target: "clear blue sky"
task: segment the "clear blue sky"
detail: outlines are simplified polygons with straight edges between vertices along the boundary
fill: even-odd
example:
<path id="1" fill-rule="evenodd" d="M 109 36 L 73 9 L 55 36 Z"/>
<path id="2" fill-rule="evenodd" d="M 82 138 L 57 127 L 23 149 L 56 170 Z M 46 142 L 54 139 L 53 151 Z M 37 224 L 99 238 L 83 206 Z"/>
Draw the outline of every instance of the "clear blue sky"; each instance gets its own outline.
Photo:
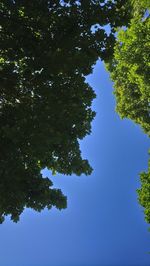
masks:
<path id="1" fill-rule="evenodd" d="M 4 224 L 0 225 L 0 266 L 150 266 L 150 234 L 147 230 L 148 226 L 144 221 L 143 209 L 138 204 L 136 190 L 139 186 L 139 182 L 138 173 L 142 170 L 147 169 L 149 141 L 148 137 L 142 133 L 141 129 L 132 122 L 127 120 L 121 120 L 115 112 L 115 101 L 112 91 L 112 84 L 101 62 L 98 62 L 93 73 L 87 79 L 97 93 L 97 99 L 93 102 L 93 107 L 96 111 L 97 115 L 93 123 L 92 134 L 84 139 L 81 144 L 82 153 L 85 158 L 88 158 L 94 170 L 91 176 L 64 176 L 60 175 L 52 177 L 55 187 L 61 188 L 68 198 L 68 208 L 61 212 L 55 209 L 49 212 L 45 211 L 40 214 L 27 209 L 21 217 L 21 221 L 17 224 L 11 222 L 8 218 Z M 51 177 L 51 173 L 45 172 L 49 177 Z"/>

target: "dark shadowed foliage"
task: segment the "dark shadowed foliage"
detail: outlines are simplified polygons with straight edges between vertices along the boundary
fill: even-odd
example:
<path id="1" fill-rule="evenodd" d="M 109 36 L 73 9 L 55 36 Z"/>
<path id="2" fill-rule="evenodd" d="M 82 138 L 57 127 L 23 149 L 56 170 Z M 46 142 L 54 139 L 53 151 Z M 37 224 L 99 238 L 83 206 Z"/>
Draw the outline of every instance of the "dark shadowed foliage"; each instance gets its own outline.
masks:
<path id="1" fill-rule="evenodd" d="M 92 66 L 99 57 L 103 60 L 107 60 L 112 57 L 115 39 L 114 34 L 114 28 L 126 24 L 129 20 L 130 14 L 127 1 L 114 1 L 82 0 L 78 1 L 42 0 L 27 1 L 23 0 L 2 0 L 0 4 L 1 16 L 1 76 L 0 101 L 0 195 L 0 218 L 2 223 L 6 214 L 10 214 L 13 221 L 17 221 L 25 206 L 40 211 L 45 207 L 50 208 L 55 205 L 58 209 L 66 208 L 66 198 L 59 189 L 51 189 L 52 183 L 48 178 L 42 178 L 41 170 L 46 167 L 52 171 L 70 175 L 74 173 L 78 175 L 84 174 L 89 175 L 92 169 L 87 160 L 82 158 L 78 141 L 91 132 L 91 122 L 95 114 L 91 109 L 91 104 L 95 94 L 92 89 L 85 81 L 84 76 L 92 72 Z M 102 27 L 107 24 L 111 25 L 111 32 L 109 36 Z"/>

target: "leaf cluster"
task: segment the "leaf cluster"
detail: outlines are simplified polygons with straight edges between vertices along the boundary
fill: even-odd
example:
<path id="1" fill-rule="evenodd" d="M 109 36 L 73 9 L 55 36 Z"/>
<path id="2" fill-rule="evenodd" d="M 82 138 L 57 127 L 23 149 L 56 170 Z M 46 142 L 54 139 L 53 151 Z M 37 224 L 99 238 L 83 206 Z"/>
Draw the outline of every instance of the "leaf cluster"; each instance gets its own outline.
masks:
<path id="1" fill-rule="evenodd" d="M 140 204 L 144 207 L 144 211 L 145 217 L 146 222 L 150 224 L 150 159 L 148 165 L 148 170 L 147 172 L 143 172 L 140 174 L 141 188 L 137 190 L 138 194 L 138 199 Z"/>
<path id="2" fill-rule="evenodd" d="M 116 111 L 120 114 L 121 118 L 127 118 L 131 119 L 138 124 L 140 124 L 144 131 L 150 136 L 150 75 L 149 77 L 150 69 L 149 57 L 150 51 L 150 19 L 149 17 L 143 20 L 139 19 L 132 19 L 130 27 L 126 30 L 120 30 L 118 34 L 118 39 L 115 47 L 114 58 L 112 62 L 108 66 L 111 73 L 111 77 L 114 82 L 114 91 L 116 98 Z"/>

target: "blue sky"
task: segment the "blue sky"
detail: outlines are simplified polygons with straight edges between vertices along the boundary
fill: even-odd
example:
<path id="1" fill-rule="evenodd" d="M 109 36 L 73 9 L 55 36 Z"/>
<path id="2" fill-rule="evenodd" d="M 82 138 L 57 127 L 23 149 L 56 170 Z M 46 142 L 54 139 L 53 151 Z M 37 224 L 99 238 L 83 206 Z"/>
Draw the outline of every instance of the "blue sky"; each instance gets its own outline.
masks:
<path id="1" fill-rule="evenodd" d="M 93 104 L 93 109 L 98 113 L 92 125 L 92 134 L 84 139 L 81 143 L 81 149 L 84 157 L 88 158 L 94 170 L 91 176 L 66 176 L 58 175 L 52 177 L 53 182 L 55 187 L 61 188 L 68 198 L 68 208 L 61 212 L 53 208 L 50 212 L 46 210 L 39 214 L 30 210 L 26 210 L 23 214 L 19 223 L 15 224 L 8 218 L 4 224 L 0 225 L 0 265 L 5 266 L 146 266 L 150 265 L 150 234 L 148 231 L 148 226 L 145 222 L 142 208 L 138 204 L 136 190 L 140 185 L 138 175 L 143 170 L 147 169 L 148 157 L 149 139 L 136 124 L 126 119 L 122 121 L 115 112 L 115 100 L 112 91 L 112 83 L 102 63 L 98 62 L 95 67 L 92 75 L 88 76 L 87 80 L 97 93 L 97 97 Z M 47 175 L 51 178 L 51 174 L 46 170 L 43 175 Z"/>

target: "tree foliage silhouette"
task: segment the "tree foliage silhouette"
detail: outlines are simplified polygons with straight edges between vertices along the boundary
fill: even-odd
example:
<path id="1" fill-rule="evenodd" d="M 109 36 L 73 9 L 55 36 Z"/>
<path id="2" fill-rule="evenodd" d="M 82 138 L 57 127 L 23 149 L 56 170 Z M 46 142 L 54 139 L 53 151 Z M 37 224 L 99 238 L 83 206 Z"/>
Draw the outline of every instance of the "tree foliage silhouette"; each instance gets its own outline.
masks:
<path id="1" fill-rule="evenodd" d="M 66 208 L 66 198 L 60 190 L 52 189 L 52 182 L 47 178 L 42 177 L 41 170 L 46 167 L 54 172 L 70 175 L 74 173 L 78 175 L 84 174 L 89 175 L 92 169 L 87 160 L 82 158 L 78 141 L 91 132 L 91 122 L 95 114 L 91 109 L 91 104 L 95 94 L 92 89 L 85 81 L 84 76 L 92 72 L 92 66 L 99 57 L 103 60 L 107 60 L 112 57 L 115 39 L 114 35 L 115 27 L 126 24 L 130 17 L 129 9 L 125 8 L 127 1 L 115 1 L 83 0 L 78 1 L 72 0 L 68 1 L 54 0 L 35 0 L 31 1 L 19 0 L 2 0 L 0 4 L 1 16 L 1 67 L 0 112 L 0 178 L 0 219 L 2 223 L 6 215 L 11 215 L 11 219 L 16 222 L 26 206 L 39 211 L 46 207 L 50 209 L 53 205 L 59 209 Z M 111 25 L 111 32 L 109 36 L 102 27 L 107 24 Z"/>

